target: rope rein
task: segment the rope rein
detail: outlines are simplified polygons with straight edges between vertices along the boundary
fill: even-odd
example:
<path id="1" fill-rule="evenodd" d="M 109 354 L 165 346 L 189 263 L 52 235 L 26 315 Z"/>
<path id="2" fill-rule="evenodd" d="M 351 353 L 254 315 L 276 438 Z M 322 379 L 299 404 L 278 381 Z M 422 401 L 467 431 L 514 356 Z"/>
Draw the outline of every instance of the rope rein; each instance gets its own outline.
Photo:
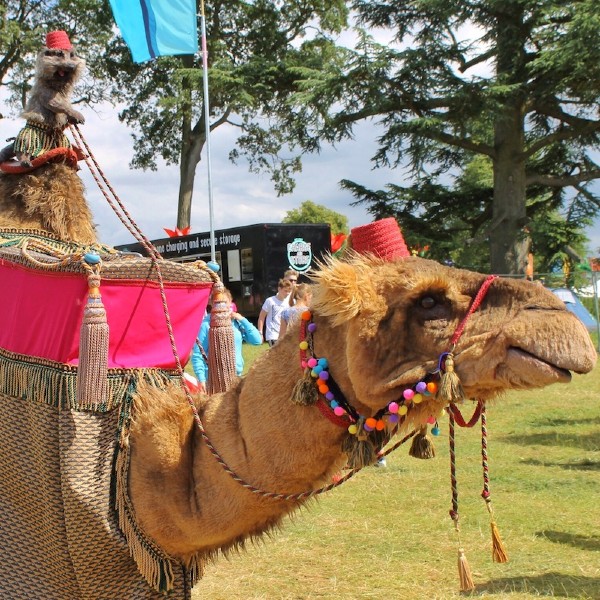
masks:
<path id="1" fill-rule="evenodd" d="M 183 377 L 184 370 L 176 347 L 172 325 L 165 295 L 163 278 L 158 261 L 161 257 L 157 250 L 141 231 L 108 181 L 76 124 L 70 126 L 76 140 L 84 146 L 88 155 L 85 159 L 86 164 L 104 196 L 115 213 L 128 230 L 146 249 L 156 271 L 164 314 L 171 347 L 182 389 L 192 412 L 193 417 L 203 440 L 210 452 L 223 469 L 233 480 L 252 493 L 268 499 L 288 501 L 297 501 L 304 500 L 331 490 L 347 481 L 362 469 L 353 469 L 337 481 L 317 489 L 293 494 L 265 491 L 247 482 L 234 472 L 221 456 L 208 437 L 190 392 Z M 418 430 L 414 430 L 379 456 L 386 456 L 415 435 Z M 214 274 L 214 282 L 218 276 Z M 109 195 L 104 186 L 109 190 Z M 117 204 L 122 213 L 117 209 Z"/>
<path id="2" fill-rule="evenodd" d="M 184 371 L 176 346 L 172 324 L 166 298 L 163 279 L 159 264 L 162 257 L 131 216 L 105 176 L 77 125 L 71 125 L 70 128 L 76 141 L 84 147 L 87 153 L 85 161 L 100 190 L 119 219 L 133 236 L 147 251 L 156 272 L 169 340 L 181 386 L 201 436 L 209 451 L 227 474 L 235 481 L 247 490 L 261 497 L 279 501 L 301 501 L 329 491 L 347 481 L 364 467 L 352 469 L 337 481 L 317 489 L 291 494 L 263 490 L 247 482 L 234 472 L 221 456 L 208 437 L 190 391 L 185 382 Z M 451 477 L 453 500 L 451 515 L 458 533 L 458 493 L 457 489 L 454 438 L 454 411 L 449 409 L 450 435 Z M 490 275 L 483 283 L 466 314 L 451 338 L 450 347 L 454 348 L 464 330 L 468 319 L 478 307 L 496 277 Z M 419 430 L 415 429 L 385 451 L 378 453 L 379 457 L 387 456 L 417 434 Z M 478 403 L 479 414 L 472 416 L 469 427 L 478 421 L 482 403 Z M 484 498 L 489 497 L 489 479 L 484 482 Z M 487 454 L 483 459 L 485 473 L 487 466 Z M 219 277 L 211 271 L 214 283 Z"/>

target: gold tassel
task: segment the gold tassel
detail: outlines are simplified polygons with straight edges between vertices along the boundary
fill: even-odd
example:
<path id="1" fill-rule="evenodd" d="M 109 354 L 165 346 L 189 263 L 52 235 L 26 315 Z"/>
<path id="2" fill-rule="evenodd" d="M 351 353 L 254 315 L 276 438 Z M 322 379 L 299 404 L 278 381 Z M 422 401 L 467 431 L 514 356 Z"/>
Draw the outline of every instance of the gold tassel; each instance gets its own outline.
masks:
<path id="1" fill-rule="evenodd" d="M 409 451 L 409 455 L 415 458 L 424 459 L 430 459 L 435 457 L 435 448 L 431 439 L 427 432 L 428 432 L 427 425 L 423 425 L 418 432 L 413 438 Z"/>
<path id="2" fill-rule="evenodd" d="M 458 567 L 460 582 L 460 589 L 462 592 L 466 592 L 474 590 L 475 588 L 470 567 L 463 549 L 459 547 L 458 552 Z"/>
<path id="3" fill-rule="evenodd" d="M 80 331 L 79 358 L 77 373 L 77 392 L 76 396 L 77 404 L 83 408 L 97 409 L 107 402 L 108 392 L 108 365 L 109 331 L 105 309 L 102 303 L 99 287 L 100 283 L 99 264 L 95 264 L 90 270 L 88 277 L 88 284 L 89 288 L 88 299 L 85 307 Z"/>
<path id="4" fill-rule="evenodd" d="M 498 528 L 493 518 L 491 522 L 492 542 L 492 557 L 494 562 L 499 563 L 504 563 L 508 562 L 508 556 L 505 549 L 504 545 L 500 536 Z"/>
<path id="5" fill-rule="evenodd" d="M 228 391 L 236 377 L 235 364 L 235 347 L 233 326 L 231 320 L 231 313 L 227 298 L 222 292 L 223 286 L 219 281 L 213 294 L 213 303 L 210 317 L 207 390 L 208 394 L 211 394 Z M 227 306 L 220 306 L 220 302 L 226 302 Z"/>
<path id="6" fill-rule="evenodd" d="M 459 378 L 454 369 L 454 362 L 452 353 L 448 353 L 445 358 L 444 362 L 443 371 L 441 375 L 438 390 L 437 397 L 441 400 L 447 403 L 452 402 L 458 402 L 465 399 L 464 391 Z"/>
<path id="7" fill-rule="evenodd" d="M 294 404 L 305 406 L 311 406 L 317 403 L 318 397 L 318 391 L 314 380 L 311 376 L 311 369 L 305 369 L 303 376 L 295 385 L 293 389 L 291 399 Z"/>

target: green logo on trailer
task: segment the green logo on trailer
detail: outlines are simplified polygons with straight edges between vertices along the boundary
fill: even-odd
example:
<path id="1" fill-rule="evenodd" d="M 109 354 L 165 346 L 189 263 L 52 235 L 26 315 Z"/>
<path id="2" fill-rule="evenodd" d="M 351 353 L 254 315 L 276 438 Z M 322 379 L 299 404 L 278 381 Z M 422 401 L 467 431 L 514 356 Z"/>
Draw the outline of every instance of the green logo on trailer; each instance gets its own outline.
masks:
<path id="1" fill-rule="evenodd" d="M 295 270 L 301 272 L 308 270 L 311 264 L 312 258 L 312 254 L 311 243 L 305 241 L 301 238 L 295 238 L 292 242 L 287 244 L 287 255 L 290 266 Z"/>

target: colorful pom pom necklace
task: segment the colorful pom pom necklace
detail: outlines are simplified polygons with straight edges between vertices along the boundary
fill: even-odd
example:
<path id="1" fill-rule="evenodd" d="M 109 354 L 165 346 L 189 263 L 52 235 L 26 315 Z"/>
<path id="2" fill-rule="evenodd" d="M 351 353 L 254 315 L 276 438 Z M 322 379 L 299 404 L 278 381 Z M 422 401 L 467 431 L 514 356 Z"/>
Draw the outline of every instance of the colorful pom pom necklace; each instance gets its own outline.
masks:
<path id="1" fill-rule="evenodd" d="M 321 412 L 336 424 L 347 428 L 348 433 L 361 439 L 366 438 L 371 432 L 381 432 L 398 426 L 405 418 L 410 408 L 421 403 L 426 397 L 436 396 L 439 385 L 433 380 L 435 374 L 403 390 L 400 398 L 391 402 L 371 417 L 360 415 L 348 402 L 331 375 L 327 358 L 315 356 L 312 335 L 316 330 L 317 326 L 310 311 L 304 311 L 301 315 L 300 338 L 299 346 L 300 356 L 300 366 L 304 372 L 304 377 L 297 385 L 292 396 L 294 402 L 304 405 L 318 404 L 322 396 L 325 406 L 319 405 Z M 433 415 L 429 420 L 435 422 Z"/>

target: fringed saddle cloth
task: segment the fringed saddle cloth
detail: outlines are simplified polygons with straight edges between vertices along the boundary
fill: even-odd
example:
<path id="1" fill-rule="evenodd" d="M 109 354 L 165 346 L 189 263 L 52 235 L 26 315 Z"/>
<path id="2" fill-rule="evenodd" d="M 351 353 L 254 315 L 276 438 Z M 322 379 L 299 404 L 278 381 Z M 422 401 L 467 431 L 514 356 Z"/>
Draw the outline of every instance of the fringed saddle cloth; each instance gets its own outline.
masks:
<path id="1" fill-rule="evenodd" d="M 12 600 L 126 600 L 170 598 L 187 599 L 199 573 L 197 564 L 188 568 L 167 556 L 138 530 L 127 492 L 128 451 L 127 436 L 132 397 L 141 379 L 163 387 L 178 379 L 172 344 L 165 318 L 165 300 L 172 326 L 174 345 L 183 365 L 189 358 L 216 276 L 201 262 L 185 265 L 160 260 L 160 275 L 150 259 L 122 254 L 104 246 L 83 247 L 58 241 L 44 232 L 0 230 L 0 386 L 0 567 L 2 597 Z"/>

